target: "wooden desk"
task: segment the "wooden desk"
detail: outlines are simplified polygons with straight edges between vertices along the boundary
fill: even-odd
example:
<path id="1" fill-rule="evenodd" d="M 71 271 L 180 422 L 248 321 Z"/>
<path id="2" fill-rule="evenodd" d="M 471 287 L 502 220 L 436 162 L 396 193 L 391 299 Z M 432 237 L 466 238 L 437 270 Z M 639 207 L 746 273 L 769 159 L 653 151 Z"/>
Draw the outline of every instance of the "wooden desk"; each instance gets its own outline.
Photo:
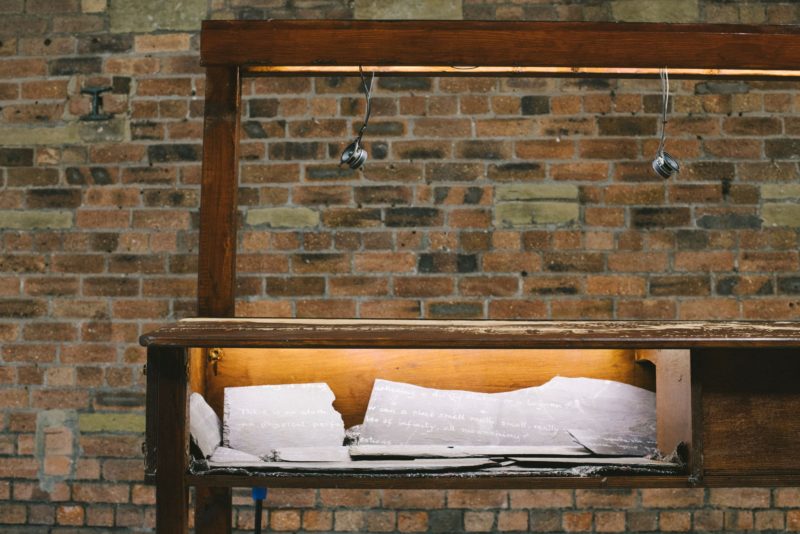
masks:
<path id="1" fill-rule="evenodd" d="M 180 532 L 188 516 L 188 486 L 217 490 L 240 486 L 370 488 L 533 488 L 654 487 L 794 485 L 800 483 L 800 418 L 800 325 L 793 323 L 610 322 L 547 322 L 200 319 L 186 320 L 142 337 L 142 343 L 148 347 L 147 476 L 157 484 L 158 527 L 160 532 Z M 335 405 L 349 426 L 362 421 L 374 378 L 403 381 L 431 387 L 496 392 L 542 384 L 556 375 L 612 379 L 656 390 L 659 449 L 668 454 L 680 441 L 689 445 L 689 473 L 673 476 L 548 477 L 519 474 L 492 477 L 480 472 L 401 475 L 393 474 L 336 474 L 188 475 L 187 401 L 190 390 L 202 393 L 221 416 L 223 388 L 230 386 L 312 382 L 328 382 L 336 395 Z M 223 506 L 198 513 L 229 514 Z"/>

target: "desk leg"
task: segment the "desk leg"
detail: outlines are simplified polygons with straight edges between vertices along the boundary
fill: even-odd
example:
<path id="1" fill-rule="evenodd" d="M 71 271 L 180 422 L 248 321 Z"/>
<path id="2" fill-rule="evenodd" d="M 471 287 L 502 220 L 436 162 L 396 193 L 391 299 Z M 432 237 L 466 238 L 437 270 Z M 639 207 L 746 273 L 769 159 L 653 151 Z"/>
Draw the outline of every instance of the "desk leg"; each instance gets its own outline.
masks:
<path id="1" fill-rule="evenodd" d="M 188 430 L 186 350 L 182 348 L 150 347 L 148 351 L 148 372 L 155 365 L 157 400 L 156 489 L 156 530 L 158 534 L 188 534 L 188 488 L 185 480 L 188 458 Z"/>
<path id="2" fill-rule="evenodd" d="M 225 487 L 196 487 L 195 528 L 195 534 L 230 534 L 232 527 L 232 497 L 231 488 Z"/>

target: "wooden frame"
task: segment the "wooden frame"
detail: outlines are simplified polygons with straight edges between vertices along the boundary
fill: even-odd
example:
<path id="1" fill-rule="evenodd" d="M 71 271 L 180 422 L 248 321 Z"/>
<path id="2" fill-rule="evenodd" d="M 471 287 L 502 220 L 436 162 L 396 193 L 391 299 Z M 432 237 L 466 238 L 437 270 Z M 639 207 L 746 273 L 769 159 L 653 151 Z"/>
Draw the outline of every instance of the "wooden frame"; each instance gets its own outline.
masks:
<path id="1" fill-rule="evenodd" d="M 660 67 L 669 67 L 672 77 L 800 78 L 800 26 L 688 25 L 538 22 L 342 21 L 206 21 L 201 36 L 202 63 L 207 67 L 198 279 L 198 314 L 202 317 L 232 318 L 234 314 L 239 133 L 242 77 L 268 75 L 356 75 L 359 64 L 386 75 L 654 76 Z M 487 322 L 436 325 L 431 322 L 379 324 L 368 321 L 325 321 L 299 329 L 300 322 L 240 323 L 217 321 L 185 323 L 142 338 L 148 349 L 146 474 L 156 482 L 157 530 L 161 533 L 188 533 L 188 486 L 197 485 L 195 528 L 199 534 L 231 531 L 231 486 L 262 485 L 266 479 L 234 477 L 206 478 L 188 476 L 187 395 L 189 388 L 206 391 L 208 347 L 413 347 L 429 349 L 458 342 L 473 349 L 564 347 L 634 349 L 639 359 L 654 362 L 663 369 L 656 377 L 660 394 L 680 397 L 675 418 L 659 431 L 659 439 L 675 441 L 689 436 L 695 449 L 726 438 L 714 408 L 718 401 L 728 404 L 762 399 L 765 385 L 776 383 L 788 407 L 800 409 L 800 392 L 781 375 L 768 373 L 752 387 L 735 373 L 724 381 L 713 378 L 723 356 L 714 349 L 739 347 L 736 358 L 745 362 L 750 373 L 759 371 L 749 358 L 757 347 L 768 347 L 782 372 L 797 371 L 797 360 L 790 358 L 800 346 L 798 325 L 661 325 L 655 329 L 645 323 L 517 323 L 496 327 Z M 710 474 L 696 461 L 692 477 L 680 479 L 532 479 L 524 477 L 499 481 L 445 478 L 409 479 L 389 478 L 341 480 L 334 477 L 290 477 L 270 482 L 287 486 L 412 487 L 531 487 L 666 486 L 799 483 L 800 474 L 785 466 L 756 461 L 739 471 L 724 446 L 716 452 L 715 472 Z M 749 451 L 766 445 L 772 455 L 795 451 L 797 446 L 778 439 L 784 425 L 763 436 L 752 430 L 747 436 Z M 753 417 L 767 414 L 756 410 L 746 415 Z"/>

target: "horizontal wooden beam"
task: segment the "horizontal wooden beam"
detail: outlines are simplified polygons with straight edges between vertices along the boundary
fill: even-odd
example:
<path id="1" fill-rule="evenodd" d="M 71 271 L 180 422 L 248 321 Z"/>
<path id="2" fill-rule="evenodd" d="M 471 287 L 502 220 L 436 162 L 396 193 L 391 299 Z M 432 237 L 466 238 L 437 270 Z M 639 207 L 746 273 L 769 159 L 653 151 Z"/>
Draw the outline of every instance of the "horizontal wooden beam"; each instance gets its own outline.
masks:
<path id="1" fill-rule="evenodd" d="M 142 345 L 197 347 L 362 347 L 421 348 L 651 348 L 745 347 L 800 348 L 800 323 L 789 322 L 591 321 L 460 321 L 341 319 L 257 319 L 232 318 L 228 319 L 187 319 L 142 336 Z"/>
<path id="2" fill-rule="evenodd" d="M 469 67 L 546 67 L 566 70 L 561 75 L 585 75 L 593 69 L 606 69 L 609 74 L 627 69 L 635 76 L 639 69 L 648 69 L 639 75 L 650 75 L 659 68 L 696 70 L 714 77 L 718 71 L 761 71 L 760 76 L 779 76 L 781 71 L 800 71 L 800 26 L 771 26 L 695 24 L 548 22 L 424 21 L 291 21 L 205 21 L 202 33 L 201 58 L 204 65 L 238 65 L 251 74 L 259 71 L 253 67 L 304 67 L 295 73 L 325 73 L 318 68 L 342 67 L 352 70 L 357 65 L 380 67 L 413 67 L 406 75 L 418 75 L 427 67 L 453 68 L 451 74 L 475 75 Z M 526 75 L 521 69 L 516 75 Z"/>

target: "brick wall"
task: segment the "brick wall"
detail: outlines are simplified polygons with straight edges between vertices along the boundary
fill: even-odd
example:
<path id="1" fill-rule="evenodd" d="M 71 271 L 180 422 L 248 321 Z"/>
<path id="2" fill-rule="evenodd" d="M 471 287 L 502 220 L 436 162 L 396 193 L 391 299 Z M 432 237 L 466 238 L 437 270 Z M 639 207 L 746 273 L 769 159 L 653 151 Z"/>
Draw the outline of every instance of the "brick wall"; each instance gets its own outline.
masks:
<path id="1" fill-rule="evenodd" d="M 654 177 L 648 165 L 657 145 L 657 81 L 496 79 L 379 79 L 368 138 L 371 160 L 362 174 L 341 170 L 334 162 L 362 120 L 363 104 L 354 78 L 248 80 L 243 132 L 239 315 L 483 318 L 797 319 L 800 312 L 798 233 L 800 226 L 800 87 L 797 83 L 677 82 L 668 145 L 686 169 L 667 183 Z M 205 18 L 388 17 L 683 21 L 788 23 L 800 20 L 797 2 L 688 0 L 650 1 L 429 0 L 403 3 L 372 0 L 183 0 L 180 10 L 158 0 L 0 0 L 0 380 L 0 530 L 7 532 L 85 532 L 140 530 L 153 526 L 153 489 L 142 483 L 143 354 L 136 336 L 162 323 L 194 314 L 200 140 L 204 81 L 197 59 L 199 21 Z M 603 491 L 272 491 L 266 521 L 275 531 L 478 532 L 495 531 L 604 532 L 800 530 L 800 490 L 766 489 Z M 78 120 L 90 107 L 81 87 L 111 85 L 103 103 L 114 119 L 96 124 Z M 251 527 L 253 514 L 246 506 L 237 510 L 236 525 Z"/>

